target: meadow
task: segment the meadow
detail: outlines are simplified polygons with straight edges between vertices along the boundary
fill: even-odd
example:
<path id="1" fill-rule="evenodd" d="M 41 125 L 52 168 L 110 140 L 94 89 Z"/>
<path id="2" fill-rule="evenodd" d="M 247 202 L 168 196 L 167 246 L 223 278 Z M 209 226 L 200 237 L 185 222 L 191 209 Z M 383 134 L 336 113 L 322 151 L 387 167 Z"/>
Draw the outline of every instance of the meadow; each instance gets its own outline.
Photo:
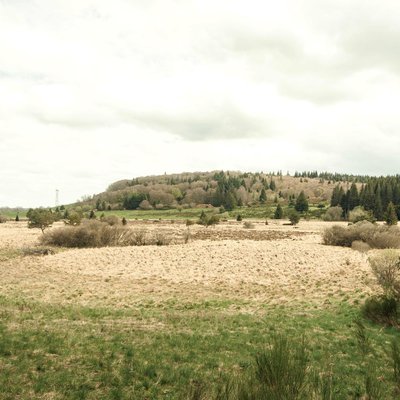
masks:
<path id="1" fill-rule="evenodd" d="M 243 223 L 231 220 L 209 228 L 196 225 L 187 227 L 184 221 L 130 221 L 128 226 L 151 235 L 157 233 L 170 237 L 169 246 L 144 246 L 77 249 L 53 248 L 54 255 L 34 255 L 26 250 L 37 248 L 42 233 L 37 229 L 27 229 L 26 222 L 6 222 L 0 228 L 0 399 L 205 399 L 224 398 L 216 391 L 251 372 L 258 354 L 268 348 L 275 338 L 284 336 L 293 345 L 304 340 L 308 360 L 306 382 L 314 399 L 367 399 L 366 394 L 382 399 L 398 398 L 398 391 L 390 344 L 400 340 L 398 330 L 373 324 L 362 318 L 360 308 L 366 298 L 380 291 L 367 261 L 368 255 L 380 250 L 373 250 L 366 254 L 347 248 L 322 245 L 322 231 L 333 223 L 302 220 L 297 227 L 286 225 L 287 221 L 254 220 L 250 230 Z M 189 230 L 190 240 L 182 240 Z"/>

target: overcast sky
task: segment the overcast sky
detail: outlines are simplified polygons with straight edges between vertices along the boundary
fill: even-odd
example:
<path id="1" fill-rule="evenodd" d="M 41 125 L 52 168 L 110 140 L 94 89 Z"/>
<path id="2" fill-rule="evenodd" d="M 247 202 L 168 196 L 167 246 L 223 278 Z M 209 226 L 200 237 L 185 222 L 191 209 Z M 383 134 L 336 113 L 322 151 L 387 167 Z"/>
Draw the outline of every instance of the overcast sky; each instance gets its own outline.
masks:
<path id="1" fill-rule="evenodd" d="M 54 206 L 56 189 L 60 189 L 60 203 L 69 204 L 84 195 L 101 192 L 113 181 L 145 175 L 223 169 L 250 171 L 324 170 L 366 174 L 399 174 L 400 124 L 400 3 L 396 0 L 286 0 L 282 1 L 250 0 L 0 0 L 0 206 Z"/>

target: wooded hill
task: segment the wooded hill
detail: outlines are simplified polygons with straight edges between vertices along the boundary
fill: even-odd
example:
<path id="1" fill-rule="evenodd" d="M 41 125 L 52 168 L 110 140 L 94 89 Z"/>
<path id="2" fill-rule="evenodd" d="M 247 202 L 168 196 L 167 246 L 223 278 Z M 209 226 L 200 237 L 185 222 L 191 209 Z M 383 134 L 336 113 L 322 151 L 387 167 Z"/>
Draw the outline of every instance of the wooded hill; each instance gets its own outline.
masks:
<path id="1" fill-rule="evenodd" d="M 254 206 L 266 204 L 275 204 L 289 205 L 294 203 L 299 194 L 303 191 L 310 205 L 329 206 L 341 206 L 345 213 L 360 205 L 373 212 L 380 220 L 390 201 L 400 210 L 400 176 L 382 177 L 373 177 L 313 171 L 309 172 L 296 172 L 293 177 L 280 171 L 267 173 L 260 172 L 254 173 L 246 173 L 235 171 L 212 171 L 141 177 L 118 181 L 111 184 L 105 192 L 91 196 L 86 196 L 78 205 L 100 210 L 116 210 L 188 208 L 203 207 L 224 207 L 227 211 L 242 206 Z"/>

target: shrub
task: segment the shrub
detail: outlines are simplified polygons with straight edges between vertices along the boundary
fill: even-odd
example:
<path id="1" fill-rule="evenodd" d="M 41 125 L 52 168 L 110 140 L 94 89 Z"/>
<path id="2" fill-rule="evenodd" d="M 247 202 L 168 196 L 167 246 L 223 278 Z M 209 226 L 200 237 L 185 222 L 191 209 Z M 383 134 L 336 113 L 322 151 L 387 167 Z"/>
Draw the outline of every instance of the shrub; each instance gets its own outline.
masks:
<path id="1" fill-rule="evenodd" d="M 299 213 L 292 209 L 288 216 L 289 220 L 291 224 L 292 225 L 296 225 L 298 224 L 300 220 L 300 216 Z"/>
<path id="2" fill-rule="evenodd" d="M 8 219 L 6 219 L 8 218 L 2 215 L 0 215 L 0 223 L 4 223 L 7 222 Z"/>
<path id="3" fill-rule="evenodd" d="M 125 217 L 123 217 L 121 223 L 122 221 L 122 225 L 125 225 L 123 226 L 127 225 L 128 222 Z"/>
<path id="4" fill-rule="evenodd" d="M 239 213 L 236 218 L 236 221 L 241 222 L 242 221 L 242 217 Z"/>
<path id="5" fill-rule="evenodd" d="M 120 246 L 141 245 L 145 244 L 145 233 L 141 231 L 134 231 L 128 228 L 118 225 L 111 226 L 105 223 L 94 220 L 85 220 L 81 225 L 75 226 L 67 226 L 50 231 L 45 233 L 42 239 L 42 244 L 66 247 L 75 247 L 80 248 L 91 247 Z"/>
<path id="6" fill-rule="evenodd" d="M 190 226 L 195 224 L 195 221 L 188 219 L 186 221 L 186 226 Z"/>
<path id="7" fill-rule="evenodd" d="M 201 225 L 203 225 L 207 227 L 213 225 L 215 225 L 219 223 L 219 217 L 216 215 L 207 215 L 203 210 L 197 223 Z"/>
<path id="8" fill-rule="evenodd" d="M 367 221 L 372 223 L 376 221 L 376 220 L 371 211 L 365 211 L 363 207 L 359 206 L 350 211 L 348 217 L 349 222 L 355 223 L 363 221 Z"/>
<path id="9" fill-rule="evenodd" d="M 400 299 L 400 257 L 397 251 L 391 250 L 386 250 L 383 252 L 373 257 L 368 260 L 373 272 L 376 277 L 378 282 L 384 290 L 386 296 L 390 298 L 395 298 L 398 302 Z"/>
<path id="10" fill-rule="evenodd" d="M 106 223 L 111 226 L 118 225 L 122 222 L 120 220 L 117 216 L 113 215 L 109 215 L 101 218 L 101 222 Z"/>
<path id="11" fill-rule="evenodd" d="M 75 226 L 80 225 L 81 222 L 83 218 L 82 212 L 76 211 L 67 212 L 67 209 L 64 215 L 64 223 L 68 225 Z"/>
<path id="12" fill-rule="evenodd" d="M 377 248 L 381 249 L 388 248 L 400 248 L 400 231 L 398 227 L 394 226 L 382 226 L 371 223 L 367 221 L 362 221 L 347 227 L 335 225 L 325 230 L 323 234 L 323 243 L 327 245 L 350 247 L 354 241 L 361 241 L 368 244 L 372 248 Z"/>
<path id="13" fill-rule="evenodd" d="M 326 221 L 340 221 L 342 220 L 343 210 L 340 206 L 336 206 L 334 207 L 330 207 L 323 216 L 323 220 Z"/>
<path id="14" fill-rule="evenodd" d="M 247 229 L 254 229 L 255 227 L 255 226 L 252 222 L 248 221 L 245 221 L 243 225 L 244 228 Z"/>
<path id="15" fill-rule="evenodd" d="M 366 300 L 362 308 L 362 312 L 364 316 L 374 322 L 383 324 L 388 325 L 395 325 L 397 320 L 397 304 L 396 300 L 392 297 L 388 297 L 384 295 L 379 296 L 373 296 Z"/>
<path id="16" fill-rule="evenodd" d="M 27 214 L 28 220 L 29 218 L 28 224 L 28 228 L 40 228 L 43 234 L 46 228 L 51 226 L 54 221 L 54 216 L 52 212 L 48 210 L 39 208 L 37 209 L 30 209 Z"/>

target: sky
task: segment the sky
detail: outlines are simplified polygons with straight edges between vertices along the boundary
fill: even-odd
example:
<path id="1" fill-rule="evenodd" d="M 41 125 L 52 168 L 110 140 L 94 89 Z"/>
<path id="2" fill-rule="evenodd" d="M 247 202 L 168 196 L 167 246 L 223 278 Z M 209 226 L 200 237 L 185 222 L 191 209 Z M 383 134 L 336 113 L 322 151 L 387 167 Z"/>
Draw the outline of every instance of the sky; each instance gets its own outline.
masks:
<path id="1" fill-rule="evenodd" d="M 316 170 L 378 175 L 399 174 L 400 124 L 400 5 L 398 0 L 283 0 L 279 1 L 249 0 L 0 0 L 0 206 L 55 206 L 55 189 L 59 189 L 59 204 L 68 204 L 82 197 L 103 191 L 114 181 L 142 176 L 195 171 L 228 170 L 253 171 L 289 171 Z"/>

